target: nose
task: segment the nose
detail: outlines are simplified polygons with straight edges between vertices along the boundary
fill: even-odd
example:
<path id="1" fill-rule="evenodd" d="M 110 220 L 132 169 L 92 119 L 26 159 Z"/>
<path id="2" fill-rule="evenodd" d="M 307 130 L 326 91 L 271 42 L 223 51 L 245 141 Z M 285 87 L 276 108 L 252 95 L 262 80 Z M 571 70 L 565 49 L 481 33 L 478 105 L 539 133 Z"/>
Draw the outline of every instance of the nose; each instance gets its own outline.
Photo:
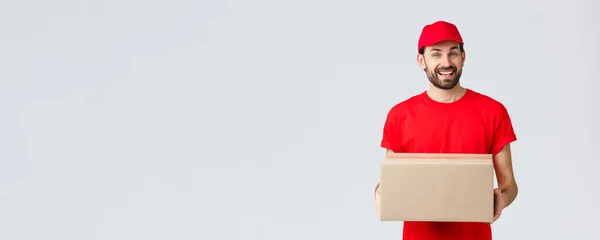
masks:
<path id="1" fill-rule="evenodd" d="M 450 67 L 450 61 L 448 56 L 446 55 L 440 58 L 440 65 L 443 67 Z"/>

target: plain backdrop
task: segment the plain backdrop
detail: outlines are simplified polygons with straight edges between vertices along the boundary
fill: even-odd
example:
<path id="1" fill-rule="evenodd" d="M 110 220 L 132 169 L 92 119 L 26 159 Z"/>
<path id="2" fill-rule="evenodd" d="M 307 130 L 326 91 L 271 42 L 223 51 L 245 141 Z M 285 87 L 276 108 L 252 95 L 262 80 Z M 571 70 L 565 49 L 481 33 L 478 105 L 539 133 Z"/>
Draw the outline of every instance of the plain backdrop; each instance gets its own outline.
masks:
<path id="1" fill-rule="evenodd" d="M 441 19 L 455 23 L 463 35 L 467 56 L 461 84 L 501 101 L 508 108 L 519 140 L 513 144 L 514 171 L 521 190 L 517 199 L 493 226 L 494 239 L 598 239 L 599 161 L 595 151 L 600 148 L 598 80 L 600 19 L 595 13 L 600 9 L 597 1 L 406 1 L 184 1 L 180 0 L 44 1 L 0 1 L 0 239 L 114 240 L 123 239 L 237 239 L 244 240 L 345 239 L 401 239 L 402 223 L 378 221 L 372 197 L 384 151 L 379 146 L 386 114 L 393 105 L 428 88 L 428 81 L 416 62 L 417 39 L 423 26 Z"/>

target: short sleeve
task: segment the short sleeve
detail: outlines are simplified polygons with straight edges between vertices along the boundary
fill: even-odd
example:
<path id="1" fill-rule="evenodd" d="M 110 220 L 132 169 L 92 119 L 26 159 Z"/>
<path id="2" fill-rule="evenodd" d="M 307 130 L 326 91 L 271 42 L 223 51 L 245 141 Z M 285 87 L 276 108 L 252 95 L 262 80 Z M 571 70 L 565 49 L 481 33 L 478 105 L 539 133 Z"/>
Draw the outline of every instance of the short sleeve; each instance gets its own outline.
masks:
<path id="1" fill-rule="evenodd" d="M 517 140 L 516 135 L 514 131 L 511 119 L 507 110 L 504 106 L 501 105 L 500 110 L 496 116 L 494 120 L 494 132 L 492 140 L 491 149 L 491 154 L 496 155 L 501 151 L 504 146 Z"/>
<path id="2" fill-rule="evenodd" d="M 381 147 L 389 149 L 395 152 L 404 152 L 401 142 L 401 136 L 402 138 L 401 129 L 402 127 L 401 122 L 395 112 L 393 108 L 387 115 L 383 128 L 383 136 L 381 142 Z"/>

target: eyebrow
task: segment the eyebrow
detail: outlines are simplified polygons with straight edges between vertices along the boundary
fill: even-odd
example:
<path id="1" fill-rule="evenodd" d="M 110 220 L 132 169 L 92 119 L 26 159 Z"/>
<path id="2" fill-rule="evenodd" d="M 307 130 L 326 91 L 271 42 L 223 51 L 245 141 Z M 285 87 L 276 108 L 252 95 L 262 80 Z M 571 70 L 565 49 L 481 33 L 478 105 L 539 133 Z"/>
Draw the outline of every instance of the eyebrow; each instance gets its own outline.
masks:
<path id="1" fill-rule="evenodd" d="M 451 47 L 450 50 L 450 51 L 459 49 L 459 47 L 457 46 L 453 46 L 455 47 Z M 437 51 L 441 51 L 441 49 L 436 48 L 432 48 L 431 50 L 432 52 Z"/>

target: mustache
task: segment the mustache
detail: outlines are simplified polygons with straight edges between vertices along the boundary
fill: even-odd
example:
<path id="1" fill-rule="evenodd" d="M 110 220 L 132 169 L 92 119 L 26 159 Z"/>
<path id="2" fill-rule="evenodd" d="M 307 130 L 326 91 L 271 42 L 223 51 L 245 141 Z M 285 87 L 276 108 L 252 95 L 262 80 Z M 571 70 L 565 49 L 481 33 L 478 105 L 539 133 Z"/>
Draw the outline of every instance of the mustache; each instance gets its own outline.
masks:
<path id="1" fill-rule="evenodd" d="M 450 66 L 452 67 L 441 67 L 436 69 L 436 71 L 441 71 L 448 70 L 453 71 L 457 70 L 457 68 L 455 67 Z"/>

